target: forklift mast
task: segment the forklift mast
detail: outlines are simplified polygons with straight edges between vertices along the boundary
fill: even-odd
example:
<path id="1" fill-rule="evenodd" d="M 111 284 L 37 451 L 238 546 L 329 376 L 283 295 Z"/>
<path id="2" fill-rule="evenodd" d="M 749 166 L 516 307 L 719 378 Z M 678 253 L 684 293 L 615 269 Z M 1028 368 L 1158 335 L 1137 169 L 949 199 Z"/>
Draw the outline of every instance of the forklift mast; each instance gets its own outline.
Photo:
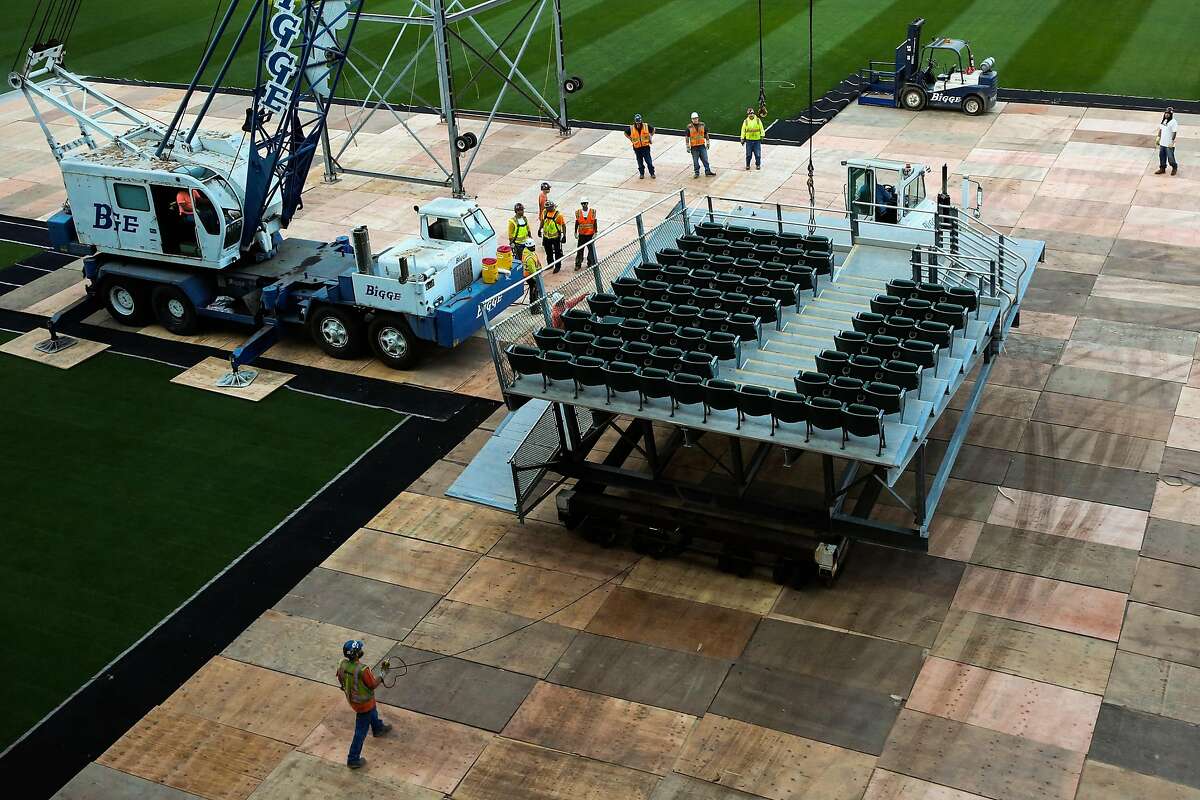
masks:
<path id="1" fill-rule="evenodd" d="M 909 23 L 905 41 L 895 49 L 895 83 L 898 88 L 912 78 L 919 70 L 920 44 L 920 35 L 925 22 L 924 18 L 918 18 Z"/>

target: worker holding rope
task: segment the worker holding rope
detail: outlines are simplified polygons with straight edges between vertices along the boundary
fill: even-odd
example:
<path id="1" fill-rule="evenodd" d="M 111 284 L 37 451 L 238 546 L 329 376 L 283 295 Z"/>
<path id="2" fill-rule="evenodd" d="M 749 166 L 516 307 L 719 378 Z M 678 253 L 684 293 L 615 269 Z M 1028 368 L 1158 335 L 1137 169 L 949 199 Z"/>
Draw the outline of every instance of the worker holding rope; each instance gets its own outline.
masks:
<path id="1" fill-rule="evenodd" d="M 700 174 L 700 165 L 703 164 L 706 177 L 715 175 L 710 166 L 708 156 L 710 141 L 706 126 L 701 120 L 698 112 L 692 112 L 690 122 L 687 128 L 687 145 L 692 157 L 694 172 L 694 178 L 698 178 Z"/>
<path id="2" fill-rule="evenodd" d="M 644 179 L 647 169 L 652 179 L 656 178 L 655 171 L 651 156 L 651 147 L 654 129 L 643 121 L 642 115 L 634 114 L 633 123 L 625 134 L 632 144 L 639 173 L 639 179 Z"/>
<path id="3" fill-rule="evenodd" d="M 347 767 L 357 770 L 366 764 L 366 759 L 361 756 L 362 749 L 368 729 L 377 737 L 386 736 L 392 727 L 379 718 L 373 691 L 380 683 L 369 668 L 360 662 L 364 653 L 364 643 L 360 640 L 348 640 L 343 645 L 343 659 L 336 671 L 336 677 L 356 715 L 355 729 L 347 760 Z"/>
<path id="4" fill-rule="evenodd" d="M 748 106 L 746 118 L 741 127 L 740 138 L 745 146 L 745 170 L 750 170 L 752 155 L 755 165 L 755 169 L 761 169 L 761 146 L 765 133 L 761 119 L 757 116 L 754 108 Z"/>

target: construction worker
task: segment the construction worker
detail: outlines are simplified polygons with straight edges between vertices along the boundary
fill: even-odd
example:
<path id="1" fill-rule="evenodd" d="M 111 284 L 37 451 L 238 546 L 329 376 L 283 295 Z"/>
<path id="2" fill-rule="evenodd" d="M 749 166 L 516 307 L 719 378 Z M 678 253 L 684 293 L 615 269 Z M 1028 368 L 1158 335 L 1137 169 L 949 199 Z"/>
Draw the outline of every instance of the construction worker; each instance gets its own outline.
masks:
<path id="1" fill-rule="evenodd" d="M 522 262 L 524 275 L 528 283 L 528 299 L 531 315 L 538 312 L 537 300 L 541 297 L 538 285 L 538 279 L 534 277 L 543 267 L 538 257 L 534 240 L 531 236 L 524 244 Z"/>
<path id="2" fill-rule="evenodd" d="M 640 179 L 644 179 L 647 169 L 652 179 L 656 178 L 655 171 L 651 156 L 651 146 L 654 128 L 643 122 L 641 114 L 635 114 L 632 124 L 626 134 L 632 145 L 637 163 Z"/>
<path id="3" fill-rule="evenodd" d="M 512 251 L 514 260 L 518 262 L 522 261 L 522 253 L 526 242 L 531 236 L 529 222 L 525 216 L 523 204 L 517 202 L 514 207 L 514 215 L 508 222 L 508 238 L 510 247 Z"/>
<path id="4" fill-rule="evenodd" d="M 597 262 L 596 250 L 593 241 L 597 230 L 598 220 L 595 209 L 590 207 L 589 200 L 585 197 L 580 199 L 580 208 L 575 211 L 574 233 L 577 246 L 574 270 L 580 271 L 585 248 L 587 253 L 587 262 L 589 267 L 594 266 Z"/>
<path id="5" fill-rule="evenodd" d="M 1156 136 L 1156 142 L 1158 146 L 1160 167 L 1154 174 L 1165 174 L 1168 163 L 1171 167 L 1171 175 L 1177 175 L 1178 165 L 1175 158 L 1175 145 L 1178 129 L 1178 121 L 1174 119 L 1173 108 L 1169 106 L 1165 111 L 1160 123 L 1158 132 Z"/>
<path id="6" fill-rule="evenodd" d="M 698 112 L 692 112 L 690 122 L 687 128 L 687 146 L 692 156 L 694 172 L 694 178 L 698 178 L 700 174 L 700 165 L 703 164 L 706 176 L 711 176 L 715 175 L 710 166 L 708 158 L 708 152 L 710 141 L 706 126 L 700 119 Z"/>
<path id="7" fill-rule="evenodd" d="M 547 264 L 552 266 L 552 273 L 558 273 L 561 266 L 562 254 L 562 244 L 565 237 L 565 220 L 554 201 L 548 199 L 540 216 L 538 235 L 542 237 L 543 246 L 547 256 Z"/>
<path id="8" fill-rule="evenodd" d="M 578 295 L 568 301 L 561 293 L 556 292 L 550 296 L 551 314 L 551 327 L 563 328 L 562 318 L 566 311 L 578 305 L 582 302 L 587 299 L 589 293 L 585 292 Z"/>
<path id="9" fill-rule="evenodd" d="M 367 764 L 361 753 L 368 727 L 375 737 L 385 736 L 392 728 L 379 718 L 373 691 L 380 683 L 369 668 L 361 662 L 364 652 L 364 643 L 360 640 L 347 640 L 343 646 L 343 659 L 336 671 L 336 677 L 343 690 L 350 705 L 357 714 L 354 734 L 347 759 L 347 767 L 357 769 Z"/>
<path id="10" fill-rule="evenodd" d="M 540 185 L 539 204 L 539 216 L 544 212 L 546 204 L 549 199 L 549 193 L 551 189 L 551 185 L 547 182 L 543 181 Z"/>
<path id="11" fill-rule="evenodd" d="M 179 189 L 176 194 L 175 201 L 171 204 L 177 211 L 179 215 L 180 221 L 186 225 L 194 227 L 194 215 L 195 211 L 190 190 L 184 189 Z"/>
<path id="12" fill-rule="evenodd" d="M 752 107 L 748 107 L 746 117 L 741 127 L 740 139 L 744 143 L 746 152 L 745 161 L 745 169 L 749 171 L 752 155 L 756 169 L 761 169 L 761 144 L 765 134 L 763 125 Z"/>

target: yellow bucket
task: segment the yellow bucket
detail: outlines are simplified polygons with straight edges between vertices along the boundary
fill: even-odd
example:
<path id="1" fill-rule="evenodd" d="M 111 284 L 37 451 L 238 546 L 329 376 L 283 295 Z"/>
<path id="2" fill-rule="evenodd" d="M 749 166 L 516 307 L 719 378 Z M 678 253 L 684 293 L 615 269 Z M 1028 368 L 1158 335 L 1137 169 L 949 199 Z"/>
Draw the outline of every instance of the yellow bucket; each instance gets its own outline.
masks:
<path id="1" fill-rule="evenodd" d="M 492 284 L 496 282 L 498 275 L 498 268 L 497 259 L 489 258 L 484 258 L 482 264 L 482 279 L 485 284 Z M 511 261 L 511 253 L 510 255 L 510 263 Z"/>
<path id="2" fill-rule="evenodd" d="M 495 260 L 497 268 L 509 271 L 512 267 L 512 253 L 511 248 L 507 245 L 503 245 L 497 248 L 497 256 Z M 487 260 L 484 261 L 486 266 Z"/>

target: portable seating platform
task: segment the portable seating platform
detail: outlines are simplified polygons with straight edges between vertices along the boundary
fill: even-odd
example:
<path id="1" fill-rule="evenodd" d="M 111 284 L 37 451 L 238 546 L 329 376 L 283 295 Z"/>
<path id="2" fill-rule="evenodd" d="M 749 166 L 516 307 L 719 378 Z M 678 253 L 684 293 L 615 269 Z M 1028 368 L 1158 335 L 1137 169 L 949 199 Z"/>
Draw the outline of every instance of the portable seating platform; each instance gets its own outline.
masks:
<path id="1" fill-rule="evenodd" d="M 724 543 L 724 548 L 794 557 L 819 542 L 850 536 L 925 548 L 930 523 L 1003 339 L 1019 318 L 1020 303 L 1045 246 L 1040 242 L 1007 238 L 953 209 L 942 208 L 927 226 L 888 227 L 821 212 L 796 213 L 745 203 L 718 213 L 709 199 L 701 208 L 687 208 L 646 234 L 618 276 L 562 316 L 559 328 L 521 308 L 488 327 L 499 379 L 513 412 L 447 493 L 524 516 L 559 483 L 576 482 L 559 496 L 559 515 L 571 526 L 591 513 Z M 753 490 L 773 449 L 783 448 L 785 466 L 820 475 L 819 490 L 763 500 Z M 970 375 L 975 383 L 936 472 L 927 461 L 929 434 Z M 695 445 L 720 462 L 720 479 L 688 480 L 672 476 L 671 460 Z M 911 526 L 871 517 L 882 491 L 913 513 Z M 616 442 L 606 451 L 596 445 L 611 430 Z"/>

